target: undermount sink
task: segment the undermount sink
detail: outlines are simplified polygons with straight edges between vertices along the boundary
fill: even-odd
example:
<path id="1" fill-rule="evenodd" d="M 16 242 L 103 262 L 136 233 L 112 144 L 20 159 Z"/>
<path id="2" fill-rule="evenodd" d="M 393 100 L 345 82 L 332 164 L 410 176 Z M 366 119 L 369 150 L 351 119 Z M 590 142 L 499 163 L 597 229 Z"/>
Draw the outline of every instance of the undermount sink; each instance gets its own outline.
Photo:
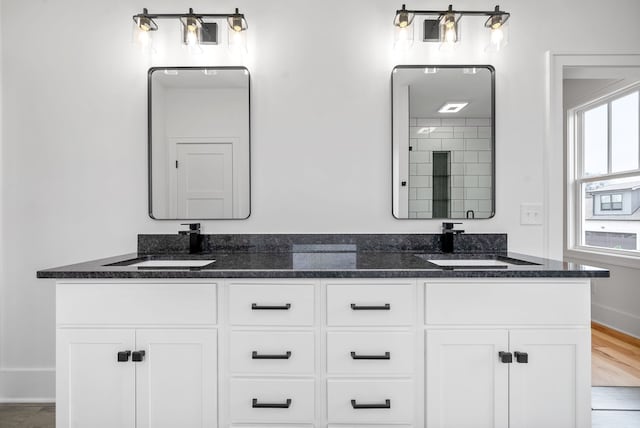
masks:
<path id="1" fill-rule="evenodd" d="M 200 268 L 208 265 L 215 262 L 215 259 L 209 259 L 205 260 L 201 259 L 191 260 L 168 260 L 146 260 L 126 265 L 131 267 L 146 268 L 162 268 L 166 269 L 177 268 L 175 269 L 184 268 Z"/>
<path id="2" fill-rule="evenodd" d="M 435 257 L 433 254 L 417 254 L 416 256 L 442 269 L 503 269 L 512 268 L 518 266 L 537 265 L 537 263 L 500 255 L 473 256 L 466 258 L 461 258 L 465 256 L 454 254 L 450 258 L 445 255 L 439 255 Z"/>
<path id="3" fill-rule="evenodd" d="M 493 259 L 485 260 L 487 259 L 428 259 L 427 261 L 438 266 L 443 267 L 459 267 L 457 268 L 466 267 L 499 268 L 506 268 L 512 264 L 501 261 Z"/>

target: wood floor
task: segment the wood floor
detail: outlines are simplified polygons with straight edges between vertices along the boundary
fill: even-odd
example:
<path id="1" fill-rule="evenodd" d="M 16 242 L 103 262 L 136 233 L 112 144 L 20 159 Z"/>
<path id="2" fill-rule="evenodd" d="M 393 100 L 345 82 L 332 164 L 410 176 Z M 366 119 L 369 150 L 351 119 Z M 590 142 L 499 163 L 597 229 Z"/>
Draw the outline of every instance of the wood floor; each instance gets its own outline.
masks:
<path id="1" fill-rule="evenodd" d="M 640 387 L 640 340 L 618 332 L 596 323 L 592 323 L 592 386 L 629 386 Z"/>

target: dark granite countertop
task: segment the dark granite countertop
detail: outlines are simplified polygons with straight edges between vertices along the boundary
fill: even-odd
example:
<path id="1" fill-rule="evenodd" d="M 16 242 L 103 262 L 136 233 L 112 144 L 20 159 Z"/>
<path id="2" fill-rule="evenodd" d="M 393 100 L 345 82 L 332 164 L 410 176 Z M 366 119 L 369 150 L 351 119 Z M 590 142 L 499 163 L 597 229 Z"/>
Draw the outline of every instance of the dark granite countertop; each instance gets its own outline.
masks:
<path id="1" fill-rule="evenodd" d="M 149 278 L 153 279 L 192 278 L 448 278 L 471 277 L 540 278 L 574 278 L 609 277 L 609 271 L 598 268 L 506 252 L 506 234 L 462 235 L 452 255 L 439 252 L 438 235 L 203 235 L 203 252 L 193 255 L 188 253 L 188 241 L 175 235 L 139 235 L 138 252 L 109 258 L 38 271 L 37 278 L 74 279 L 106 279 Z M 147 260 L 181 260 L 216 260 L 200 268 L 154 267 L 137 267 L 130 264 Z M 480 266 L 440 267 L 427 261 L 435 259 L 473 259 L 506 262 L 506 266 L 495 268 Z"/>

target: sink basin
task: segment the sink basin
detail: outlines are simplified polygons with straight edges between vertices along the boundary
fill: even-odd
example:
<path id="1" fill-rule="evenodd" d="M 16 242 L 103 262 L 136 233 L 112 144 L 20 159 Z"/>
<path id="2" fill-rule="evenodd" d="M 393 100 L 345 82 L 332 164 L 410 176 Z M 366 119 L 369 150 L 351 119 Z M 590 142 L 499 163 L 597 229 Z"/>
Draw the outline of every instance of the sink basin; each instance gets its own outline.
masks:
<path id="1" fill-rule="evenodd" d="M 459 268 L 463 267 L 476 268 L 506 268 L 512 264 L 501 261 L 493 259 L 428 259 L 427 261 L 438 266 L 443 267 L 455 267 Z"/>
<path id="2" fill-rule="evenodd" d="M 503 269 L 512 268 L 517 266 L 538 265 L 536 263 L 507 256 L 499 255 L 468 255 L 468 258 L 461 258 L 465 255 L 455 254 L 449 258 L 445 255 L 439 255 L 435 256 L 432 254 L 416 254 L 416 256 L 442 269 Z"/>
<path id="3" fill-rule="evenodd" d="M 196 268 L 203 267 L 210 264 L 215 262 L 215 259 L 208 259 L 206 260 L 199 259 L 195 260 L 146 260 L 135 263 L 127 265 L 131 267 L 146 268 L 162 268 L 166 269 L 177 268 Z"/>

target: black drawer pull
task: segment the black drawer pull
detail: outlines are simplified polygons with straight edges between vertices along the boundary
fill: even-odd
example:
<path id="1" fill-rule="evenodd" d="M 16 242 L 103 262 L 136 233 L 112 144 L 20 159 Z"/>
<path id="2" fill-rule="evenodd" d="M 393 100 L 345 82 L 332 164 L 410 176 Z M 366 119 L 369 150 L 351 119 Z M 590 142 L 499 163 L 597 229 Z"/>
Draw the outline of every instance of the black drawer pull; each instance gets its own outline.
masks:
<path id="1" fill-rule="evenodd" d="M 513 353 L 509 352 L 500 351 L 498 355 L 499 355 L 500 361 L 503 363 L 509 364 L 513 362 L 512 354 Z"/>
<path id="2" fill-rule="evenodd" d="M 517 363 L 527 364 L 528 362 L 528 353 L 515 351 L 517 352 L 514 352 L 514 355 L 516 359 Z"/>
<path id="3" fill-rule="evenodd" d="M 259 305 L 255 303 L 252 303 L 251 309 L 254 310 L 288 310 L 291 308 L 291 304 L 289 303 L 282 305 L 268 306 L 270 305 Z"/>
<path id="4" fill-rule="evenodd" d="M 259 354 L 258 351 L 252 351 L 252 359 L 288 359 L 292 356 L 292 352 L 287 350 L 285 354 L 268 355 L 270 354 Z"/>
<path id="5" fill-rule="evenodd" d="M 134 351 L 132 354 L 132 361 L 135 362 L 139 362 L 143 361 L 145 355 L 145 351 L 143 350 L 139 351 Z"/>
<path id="6" fill-rule="evenodd" d="M 357 404 L 356 400 L 351 399 L 351 404 L 353 408 L 354 409 L 390 409 L 391 407 L 391 401 L 390 399 L 386 399 L 384 404 Z"/>
<path id="7" fill-rule="evenodd" d="M 356 304 L 353 303 L 350 305 L 352 310 L 390 310 L 391 306 L 389 303 L 379 306 L 360 306 Z"/>
<path id="8" fill-rule="evenodd" d="M 357 355 L 357 353 L 352 351 L 350 354 L 351 354 L 351 358 L 355 360 L 390 360 L 390 352 L 386 352 L 382 355 Z"/>
<path id="9" fill-rule="evenodd" d="M 259 403 L 257 398 L 253 398 L 252 401 L 252 408 L 288 408 L 291 406 L 292 400 L 287 398 L 285 403 Z"/>
<path id="10" fill-rule="evenodd" d="M 126 362 L 128 361 L 131 354 L 131 351 L 129 350 L 125 351 L 122 351 L 117 353 L 117 361 L 120 362 Z"/>

